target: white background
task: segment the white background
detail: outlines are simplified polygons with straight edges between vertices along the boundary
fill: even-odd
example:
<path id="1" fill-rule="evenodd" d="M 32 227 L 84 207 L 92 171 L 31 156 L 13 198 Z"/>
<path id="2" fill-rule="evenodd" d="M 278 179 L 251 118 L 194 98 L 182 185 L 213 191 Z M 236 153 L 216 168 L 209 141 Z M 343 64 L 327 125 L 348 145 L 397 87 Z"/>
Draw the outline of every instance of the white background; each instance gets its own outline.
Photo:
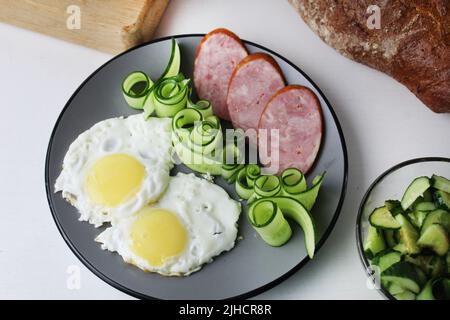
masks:
<path id="1" fill-rule="evenodd" d="M 172 0 L 157 33 L 157 37 L 185 33 L 203 33 L 220 26 L 229 28 L 241 37 L 271 48 L 293 62 L 311 76 L 331 102 L 343 127 L 349 154 L 349 182 L 346 201 L 336 227 L 325 245 L 312 262 L 282 284 L 258 296 L 263 299 L 381 299 L 380 294 L 366 287 L 366 278 L 358 256 L 355 241 L 355 220 L 360 199 L 371 181 L 383 171 L 397 163 L 414 157 L 431 156 L 450 156 L 450 115 L 438 115 L 431 112 L 403 86 L 383 74 L 343 58 L 312 33 L 286 1 L 274 0 L 260 1 Z M 44 185 L 44 160 L 50 133 L 59 114 L 67 100 L 85 78 L 112 56 L 3 24 L 0 24 L 0 103 L 1 107 L 0 136 L 0 298 L 52 298 L 73 299 L 86 298 L 129 299 L 126 295 L 104 283 L 84 267 L 71 252 L 56 229 L 47 204 Z M 67 290 L 67 268 L 72 265 L 81 267 L 81 290 Z"/>

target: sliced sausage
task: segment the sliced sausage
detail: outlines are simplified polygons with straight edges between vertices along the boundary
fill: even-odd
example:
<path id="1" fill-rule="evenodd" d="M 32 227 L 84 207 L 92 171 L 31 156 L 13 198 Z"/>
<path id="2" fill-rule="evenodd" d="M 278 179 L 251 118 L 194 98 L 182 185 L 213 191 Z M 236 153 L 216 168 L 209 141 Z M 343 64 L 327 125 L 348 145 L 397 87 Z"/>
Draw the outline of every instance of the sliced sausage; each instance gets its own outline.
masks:
<path id="1" fill-rule="evenodd" d="M 226 103 L 226 98 L 230 77 L 235 67 L 242 59 L 248 55 L 246 48 L 239 38 L 239 37 L 227 29 L 218 28 L 205 35 L 197 48 L 197 52 L 194 64 L 194 85 L 199 98 L 209 100 L 212 104 L 214 114 L 226 120 L 230 120 Z"/>
<path id="2" fill-rule="evenodd" d="M 264 165 L 271 161 L 270 166 L 278 173 L 287 168 L 292 167 L 298 168 L 304 173 L 308 172 L 314 163 L 320 147 L 323 133 L 323 120 L 321 107 L 318 99 L 314 92 L 304 86 L 296 85 L 289 85 L 280 90 L 270 99 L 261 115 L 259 122 L 259 133 L 261 136 L 261 129 L 267 129 L 268 139 L 259 139 L 259 152 L 260 160 Z M 277 150 L 271 150 L 270 129 L 278 129 L 279 143 L 278 162 L 276 157 L 271 154 Z"/>
<path id="3" fill-rule="evenodd" d="M 229 114 L 234 127 L 246 130 L 251 128 L 256 130 L 261 114 L 269 99 L 280 89 L 285 86 L 285 81 L 279 66 L 276 62 L 270 55 L 263 53 L 255 53 L 249 55 L 240 62 L 233 71 L 228 88 L 227 101 Z"/>

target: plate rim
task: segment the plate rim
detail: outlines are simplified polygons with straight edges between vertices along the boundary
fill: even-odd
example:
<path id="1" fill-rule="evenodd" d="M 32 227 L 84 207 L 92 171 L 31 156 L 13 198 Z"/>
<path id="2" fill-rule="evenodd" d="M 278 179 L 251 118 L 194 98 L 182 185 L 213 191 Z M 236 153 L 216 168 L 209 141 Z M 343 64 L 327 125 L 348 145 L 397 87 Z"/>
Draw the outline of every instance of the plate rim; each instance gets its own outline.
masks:
<path id="1" fill-rule="evenodd" d="M 58 127 L 63 115 L 79 92 L 88 82 L 94 76 L 105 67 L 123 55 L 138 49 L 154 43 L 166 41 L 172 39 L 196 37 L 203 37 L 207 34 L 201 33 L 191 33 L 189 34 L 179 34 L 157 38 L 133 47 L 113 57 L 104 63 L 89 75 L 78 87 L 66 102 L 57 119 L 51 133 L 47 149 L 45 163 L 45 185 L 47 201 L 54 221 L 59 232 L 68 246 L 76 257 L 82 262 L 85 267 L 103 281 L 126 294 L 139 299 L 144 299 L 163 300 L 138 292 L 119 283 L 107 276 L 91 264 L 78 250 L 68 237 L 59 220 L 56 213 L 51 195 L 49 176 L 49 165 L 53 142 Z M 348 156 L 346 144 L 343 132 L 338 118 L 332 106 L 322 91 L 312 79 L 301 69 L 285 57 L 266 47 L 245 39 L 241 39 L 243 43 L 248 44 L 266 51 L 272 55 L 282 60 L 292 67 L 306 78 L 311 85 L 315 88 L 324 101 L 332 116 L 337 128 L 343 152 L 344 162 L 344 173 L 339 201 L 330 223 L 317 243 L 315 252 L 317 253 L 326 241 L 333 230 L 340 215 L 345 198 L 347 189 L 348 175 Z M 239 295 L 223 299 L 223 300 L 240 299 L 247 299 L 262 293 L 276 286 L 291 276 L 299 270 L 311 260 L 307 255 L 296 265 L 288 271 L 279 277 L 269 282 L 264 285 Z"/>

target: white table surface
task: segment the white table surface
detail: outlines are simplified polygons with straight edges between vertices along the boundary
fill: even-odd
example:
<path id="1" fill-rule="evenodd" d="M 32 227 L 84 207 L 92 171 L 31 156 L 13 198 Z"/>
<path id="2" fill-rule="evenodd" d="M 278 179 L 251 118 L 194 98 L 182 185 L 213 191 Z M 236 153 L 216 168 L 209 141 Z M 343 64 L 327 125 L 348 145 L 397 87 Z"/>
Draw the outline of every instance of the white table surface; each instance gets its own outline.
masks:
<path id="1" fill-rule="evenodd" d="M 346 201 L 335 229 L 314 260 L 282 284 L 257 297 L 263 299 L 381 299 L 380 294 L 366 287 L 366 277 L 358 257 L 355 240 L 355 220 L 360 199 L 371 181 L 384 170 L 401 161 L 415 157 L 428 156 L 450 156 L 450 115 L 438 115 L 431 112 L 403 86 L 385 75 L 344 58 L 326 45 L 310 31 L 287 1 L 273 0 L 234 1 L 204 0 L 172 0 L 157 33 L 157 37 L 187 33 L 203 33 L 220 26 L 233 30 L 241 37 L 271 48 L 298 65 L 318 84 L 333 106 L 342 125 L 348 147 L 349 161 L 349 181 Z M 65 244 L 54 223 L 47 204 L 44 183 L 44 163 L 48 140 L 55 121 L 67 100 L 85 78 L 112 56 L 106 54 L 0 23 L 0 93 L 2 117 L 0 127 L 0 298 L 83 299 L 129 299 L 130 297 L 103 282 L 83 266 Z M 81 289 L 67 289 L 68 270 L 69 266 L 79 266 L 81 273 Z"/>

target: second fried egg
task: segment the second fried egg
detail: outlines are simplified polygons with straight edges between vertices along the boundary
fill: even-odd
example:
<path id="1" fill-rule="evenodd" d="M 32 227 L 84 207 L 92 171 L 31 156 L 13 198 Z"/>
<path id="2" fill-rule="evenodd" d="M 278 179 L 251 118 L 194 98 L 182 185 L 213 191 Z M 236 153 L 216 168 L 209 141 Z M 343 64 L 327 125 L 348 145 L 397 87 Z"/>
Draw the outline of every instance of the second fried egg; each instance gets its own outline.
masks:
<path id="1" fill-rule="evenodd" d="M 101 243 L 103 249 L 118 252 L 125 261 L 147 271 L 174 276 L 187 275 L 200 269 L 204 263 L 211 262 L 214 257 L 233 248 L 237 234 L 237 223 L 240 213 L 240 204 L 236 201 L 232 200 L 222 188 L 192 174 L 178 173 L 176 177 L 172 177 L 167 190 L 158 202 L 153 205 L 147 206 L 137 212 L 133 215 L 114 224 L 99 235 L 96 240 Z"/>

